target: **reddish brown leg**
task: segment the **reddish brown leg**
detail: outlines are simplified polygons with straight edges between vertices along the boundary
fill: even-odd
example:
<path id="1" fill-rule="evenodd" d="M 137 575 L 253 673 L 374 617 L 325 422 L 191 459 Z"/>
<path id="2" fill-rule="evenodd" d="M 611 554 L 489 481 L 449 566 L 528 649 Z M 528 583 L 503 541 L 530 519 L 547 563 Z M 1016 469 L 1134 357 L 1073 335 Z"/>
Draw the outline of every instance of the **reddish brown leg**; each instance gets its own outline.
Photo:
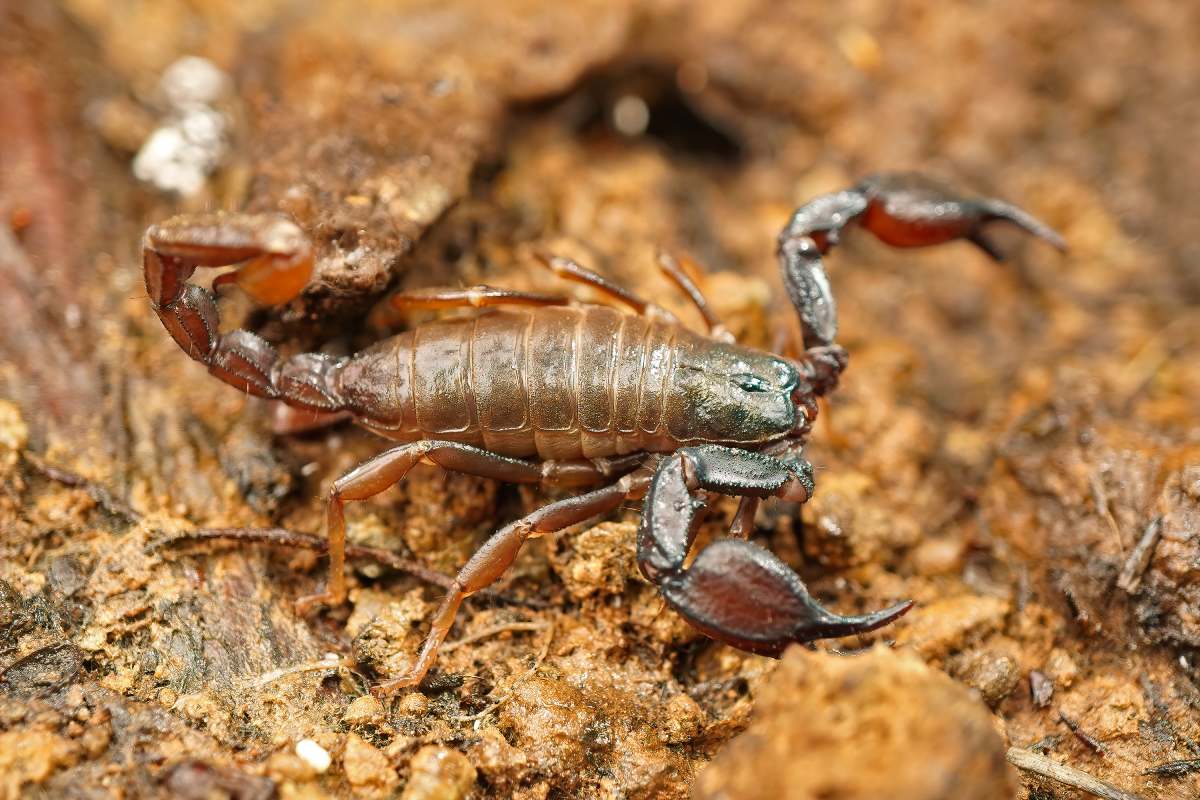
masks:
<path id="1" fill-rule="evenodd" d="M 666 320 L 675 323 L 679 322 L 672 313 L 662 307 L 644 300 L 634 293 L 568 258 L 539 252 L 534 255 L 545 266 L 561 278 L 590 286 L 615 301 L 631 309 L 637 314 Z"/>
<path id="2" fill-rule="evenodd" d="M 309 432 L 341 423 L 353 419 L 353 414 L 348 411 L 321 412 L 305 408 L 295 408 L 280 402 L 274 404 L 272 411 L 272 432 L 278 435 L 295 435 Z"/>
<path id="3" fill-rule="evenodd" d="M 729 529 L 730 536 L 747 541 L 754 530 L 756 513 L 761 504 L 762 498 L 754 496 L 746 496 L 741 498 Z"/>
<path id="4" fill-rule="evenodd" d="M 462 289 L 438 287 L 413 290 L 394 294 L 389 299 L 389 305 L 398 310 L 414 308 L 441 309 L 464 307 L 480 308 L 503 305 L 549 306 L 569 304 L 569 298 L 563 296 L 510 290 L 483 285 Z"/>
<path id="5" fill-rule="evenodd" d="M 507 305 L 522 306 L 557 306 L 570 304 L 570 299 L 565 296 L 510 290 L 482 285 L 467 288 L 433 287 L 399 292 L 390 296 L 386 304 L 376 307 L 372 312 L 371 325 L 387 330 L 400 328 L 407 320 L 402 313 L 414 309 L 424 309 L 437 310 L 459 308 L 482 308 Z"/>
<path id="6" fill-rule="evenodd" d="M 639 497 L 648 483 L 649 471 L 642 470 L 624 477 L 614 484 L 585 494 L 552 503 L 504 527 L 491 536 L 460 571 L 456 577 L 454 587 L 448 592 L 433 618 L 430 630 L 413 664 L 406 673 L 373 687 L 372 694 L 387 695 L 401 689 L 419 684 L 435 661 L 440 647 L 448 634 L 462 601 L 467 597 L 488 587 L 504 574 L 515 560 L 522 546 L 527 540 L 557 531 L 615 509 L 626 499 Z"/>
<path id="7" fill-rule="evenodd" d="M 694 305 L 705 321 L 709 336 L 720 341 L 733 343 L 734 337 L 713 310 L 697 284 L 684 268 L 676 257 L 667 251 L 659 251 L 657 259 L 660 270 L 684 292 Z"/>
<path id="8" fill-rule="evenodd" d="M 371 498 L 402 480 L 415 465 L 423 461 L 451 470 L 512 483 L 575 486 L 593 484 L 607 477 L 628 472 L 645 458 L 639 454 L 613 459 L 537 462 L 514 459 L 464 444 L 446 441 L 420 441 L 395 447 L 363 463 L 335 481 L 330 489 L 326 510 L 325 530 L 329 548 L 329 579 L 326 591 L 301 598 L 297 602 L 297 610 L 304 613 L 319 604 L 340 604 L 346 600 L 345 563 L 345 525 L 344 508 L 346 503 Z"/>

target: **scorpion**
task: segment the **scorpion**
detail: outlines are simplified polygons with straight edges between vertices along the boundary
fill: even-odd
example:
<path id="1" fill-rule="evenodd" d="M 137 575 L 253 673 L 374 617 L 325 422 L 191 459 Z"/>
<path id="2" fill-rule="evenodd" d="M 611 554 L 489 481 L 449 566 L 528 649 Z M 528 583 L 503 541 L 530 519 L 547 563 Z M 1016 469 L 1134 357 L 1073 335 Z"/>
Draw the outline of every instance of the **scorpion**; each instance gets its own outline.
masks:
<path id="1" fill-rule="evenodd" d="M 145 285 L 157 316 L 180 347 L 217 377 L 245 392 L 315 413 L 348 417 L 397 444 L 332 482 L 323 523 L 330 557 L 326 591 L 296 600 L 299 612 L 346 602 L 344 505 L 371 497 L 400 481 L 418 462 L 507 482 L 580 490 L 506 525 L 491 535 L 456 574 L 408 671 L 372 688 L 379 696 L 419 684 L 434 663 L 463 599 L 488 587 L 505 573 L 527 541 L 615 510 L 626 501 L 644 500 L 636 544 L 638 568 L 676 612 L 705 635 L 748 652 L 778 657 L 788 644 L 865 633 L 888 625 L 911 609 L 910 600 L 864 615 L 840 616 L 817 603 L 793 568 L 749 538 L 758 504 L 770 496 L 801 504 L 814 494 L 813 468 L 802 455 L 822 397 L 836 387 L 848 354 L 835 342 L 838 312 L 822 259 L 852 224 L 894 247 L 921 247 L 963 238 L 999 261 L 1003 255 L 989 236 L 988 223 L 1006 222 L 1065 251 L 1065 242 L 1056 232 L 1020 208 L 997 199 L 965 197 L 919 174 L 893 173 L 868 177 L 851 188 L 817 197 L 795 211 L 777 239 L 783 285 L 799 319 L 803 350 L 794 358 L 736 344 L 680 261 L 663 251 L 658 265 L 691 300 L 708 328 L 704 333 L 687 328 L 666 310 L 564 257 L 538 253 L 539 260 L 561 277 L 592 286 L 609 304 L 575 304 L 565 296 L 492 287 L 432 288 L 395 294 L 389 302 L 400 308 L 472 308 L 472 314 L 424 323 L 344 358 L 309 352 L 283 358 L 268 341 L 243 328 L 219 333 L 215 289 L 232 282 L 262 305 L 286 303 L 304 290 L 313 268 L 313 245 L 305 232 L 286 216 L 218 213 L 177 216 L 146 230 L 143 251 Z M 741 497 L 729 535 L 691 554 L 702 514 L 719 494 Z M 213 292 L 187 281 L 198 268 L 237 266 L 213 280 Z"/>

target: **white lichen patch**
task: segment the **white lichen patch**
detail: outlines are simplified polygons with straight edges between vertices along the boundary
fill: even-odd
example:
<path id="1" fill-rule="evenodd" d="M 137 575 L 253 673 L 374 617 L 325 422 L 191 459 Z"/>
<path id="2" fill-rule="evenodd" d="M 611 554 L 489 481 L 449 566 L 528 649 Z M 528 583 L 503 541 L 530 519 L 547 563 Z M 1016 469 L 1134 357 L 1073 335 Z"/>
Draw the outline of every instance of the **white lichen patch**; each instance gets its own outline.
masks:
<path id="1" fill-rule="evenodd" d="M 229 121 L 226 115 L 216 107 L 229 92 L 229 81 L 226 75 L 209 60 L 190 56 L 178 60 L 165 70 L 159 84 L 159 91 L 168 107 L 162 124 L 150 134 L 142 145 L 133 162 L 134 176 L 162 190 L 187 195 L 194 194 L 202 189 L 211 173 L 219 166 L 228 149 Z"/>
<path id="2" fill-rule="evenodd" d="M 297 742 L 295 746 L 296 755 L 318 773 L 325 773 L 332 764 L 332 757 L 326 749 L 312 739 L 304 739 Z"/>

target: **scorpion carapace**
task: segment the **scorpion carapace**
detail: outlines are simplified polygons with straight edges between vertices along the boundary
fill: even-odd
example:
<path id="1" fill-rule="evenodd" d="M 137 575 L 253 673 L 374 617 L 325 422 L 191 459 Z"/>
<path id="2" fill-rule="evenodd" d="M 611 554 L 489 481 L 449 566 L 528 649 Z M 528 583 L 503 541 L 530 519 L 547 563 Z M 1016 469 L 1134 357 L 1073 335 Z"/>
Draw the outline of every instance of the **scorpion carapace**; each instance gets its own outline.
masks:
<path id="1" fill-rule="evenodd" d="M 796 359 L 739 346 L 720 323 L 687 272 L 668 254 L 659 265 L 692 300 L 708 325 L 705 335 L 686 329 L 669 313 L 565 258 L 539 256 L 559 276 L 588 284 L 618 305 L 572 305 L 562 296 L 485 287 L 421 290 L 392 297 L 395 306 L 480 308 L 473 316 L 422 325 L 344 359 L 309 353 L 280 358 L 271 344 L 244 329 L 219 334 L 214 294 L 186 282 L 196 268 L 241 264 L 213 285 L 235 282 L 260 303 L 281 303 L 297 295 L 309 280 L 313 248 L 300 228 L 284 217 L 235 214 L 179 217 L 148 229 L 144 243 L 145 282 L 156 312 L 178 344 L 219 378 L 247 392 L 317 413 L 345 415 L 399 443 L 333 482 L 326 507 L 331 572 L 326 592 L 300 600 L 300 608 L 346 600 L 344 504 L 373 496 L 402 479 L 419 461 L 507 482 L 594 489 L 549 504 L 495 532 L 462 568 L 435 616 L 420 652 L 407 672 L 375 687 L 380 694 L 419 683 L 431 666 L 464 598 L 492 584 L 511 565 L 525 541 L 612 511 L 626 500 L 645 498 L 637 546 L 639 568 L 677 612 L 707 635 L 745 650 L 777 656 L 789 643 L 868 632 L 893 621 L 910 609 L 908 601 L 862 616 L 838 616 L 815 602 L 796 573 L 769 551 L 747 540 L 759 501 L 770 496 L 803 503 L 814 493 L 813 472 L 801 453 L 821 396 L 835 387 L 847 358 L 836 343 L 837 311 L 821 259 L 852 222 L 895 246 L 927 246 L 963 237 L 999 259 L 984 226 L 1004 220 L 1063 249 L 1060 236 L 1011 204 L 989 199 L 966 199 L 915 175 L 870 177 L 852 189 L 819 197 L 797 210 L 778 240 L 784 285 L 800 319 L 805 349 Z M 730 538 L 714 542 L 687 561 L 701 514 L 715 495 L 741 496 Z"/>

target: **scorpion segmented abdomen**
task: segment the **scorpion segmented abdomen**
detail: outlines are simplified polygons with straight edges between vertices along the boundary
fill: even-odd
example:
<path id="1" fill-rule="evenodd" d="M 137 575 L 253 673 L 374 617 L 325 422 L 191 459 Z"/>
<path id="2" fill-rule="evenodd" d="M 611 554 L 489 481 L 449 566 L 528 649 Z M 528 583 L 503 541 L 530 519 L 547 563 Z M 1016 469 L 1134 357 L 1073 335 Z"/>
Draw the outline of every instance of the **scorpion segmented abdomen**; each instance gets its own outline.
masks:
<path id="1" fill-rule="evenodd" d="M 508 456 L 571 459 L 609 456 L 644 450 L 668 450 L 676 444 L 666 432 L 664 409 L 676 344 L 676 326 L 600 306 L 493 311 L 472 317 L 428 323 L 355 356 L 341 368 L 340 394 L 361 423 L 394 440 L 445 439 L 468 443 Z"/>
<path id="2" fill-rule="evenodd" d="M 480 428 L 480 445 L 490 450 L 510 455 L 532 455 L 535 451 L 535 443 L 530 428 L 530 404 L 525 372 L 525 347 L 531 323 L 530 315 L 518 313 L 487 313 L 475 318 L 471 333 L 473 337 L 471 372 L 472 393 Z"/>
<path id="3" fill-rule="evenodd" d="M 615 398 L 614 384 L 615 376 L 615 360 L 625 320 L 633 317 L 607 308 L 589 308 L 587 318 L 580 326 L 577 370 L 577 407 L 580 449 L 584 456 L 609 455 L 614 452 Z"/>
<path id="4" fill-rule="evenodd" d="M 354 355 L 340 369 L 339 389 L 346 409 L 352 412 L 360 423 L 386 437 L 407 442 L 422 437 L 417 423 L 412 393 L 411 371 L 412 333 L 406 332 L 392 337 Z"/>

